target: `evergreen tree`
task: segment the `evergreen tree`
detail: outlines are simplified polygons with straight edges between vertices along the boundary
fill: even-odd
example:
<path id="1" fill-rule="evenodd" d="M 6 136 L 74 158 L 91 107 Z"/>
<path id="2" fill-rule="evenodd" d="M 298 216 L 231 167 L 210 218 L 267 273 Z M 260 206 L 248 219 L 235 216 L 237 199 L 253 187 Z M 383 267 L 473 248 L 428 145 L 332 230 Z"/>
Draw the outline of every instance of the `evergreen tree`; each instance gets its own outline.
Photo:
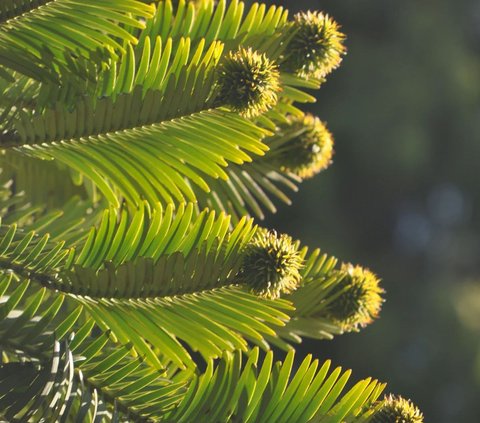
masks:
<path id="1" fill-rule="evenodd" d="M 351 373 L 307 356 L 296 366 L 293 347 L 303 338 L 330 339 L 345 332 L 358 331 L 378 317 L 384 295 L 376 274 L 302 245 L 289 236 L 257 226 L 267 212 L 275 212 L 275 201 L 290 202 L 287 193 L 331 164 L 334 139 L 321 119 L 302 112 L 297 104 L 315 101 L 311 94 L 340 63 L 345 50 L 344 37 L 337 23 L 324 12 L 302 12 L 290 18 L 284 8 L 221 0 L 143 2 L 138 0 L 4 0 L 0 5 L 0 141 L 1 145 L 0 308 L 0 416 L 8 421 L 320 422 L 423 422 L 422 414 L 410 401 L 392 395 L 379 400 L 385 385 L 368 377 L 345 389 Z M 272 348 L 288 351 L 283 361 L 275 361 Z"/>

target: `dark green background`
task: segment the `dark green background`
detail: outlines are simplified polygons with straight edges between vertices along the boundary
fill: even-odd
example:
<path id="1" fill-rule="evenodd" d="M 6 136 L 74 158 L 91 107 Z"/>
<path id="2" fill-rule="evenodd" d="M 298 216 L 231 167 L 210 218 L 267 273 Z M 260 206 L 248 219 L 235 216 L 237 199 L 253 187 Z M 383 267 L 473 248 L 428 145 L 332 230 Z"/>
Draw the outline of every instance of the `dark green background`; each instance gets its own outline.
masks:
<path id="1" fill-rule="evenodd" d="M 340 0 L 320 1 L 280 0 L 274 3 L 287 6 L 291 11 L 317 9 L 327 11 L 341 24 L 347 36 L 348 56 L 317 94 L 318 102 L 309 109 L 327 122 L 336 139 L 336 153 L 333 166 L 313 180 L 303 184 L 291 207 L 281 207 L 277 215 L 268 218 L 267 225 L 289 233 L 342 259 L 367 266 L 382 277 L 387 297 L 380 319 L 362 332 L 339 337 L 332 341 L 305 344 L 304 350 L 354 370 L 355 378 L 373 376 L 389 383 L 388 390 L 412 398 L 424 412 L 426 422 L 445 423 L 480 422 L 480 218 L 480 2 L 476 0 Z"/>

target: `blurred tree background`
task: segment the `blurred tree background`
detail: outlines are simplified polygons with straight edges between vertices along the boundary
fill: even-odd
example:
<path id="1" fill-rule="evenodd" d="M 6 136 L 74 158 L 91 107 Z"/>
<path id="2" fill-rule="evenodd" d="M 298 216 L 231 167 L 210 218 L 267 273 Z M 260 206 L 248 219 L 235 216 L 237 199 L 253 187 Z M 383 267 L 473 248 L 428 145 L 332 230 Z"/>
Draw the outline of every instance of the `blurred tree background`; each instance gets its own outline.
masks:
<path id="1" fill-rule="evenodd" d="M 480 55 L 480 2 L 476 0 L 326 0 L 322 1 L 278 0 L 272 3 L 284 5 L 292 11 L 316 9 L 329 13 L 343 26 L 349 51 L 341 67 L 329 77 L 310 110 L 327 122 L 336 139 L 336 154 L 333 166 L 316 178 L 303 184 L 291 207 L 281 207 L 277 215 L 268 218 L 266 224 L 296 236 L 306 244 L 317 245 L 334 254 L 368 266 L 382 277 L 387 299 L 380 319 L 360 334 L 348 334 L 329 342 L 310 343 L 305 350 L 355 369 L 356 378 L 372 375 L 389 382 L 389 390 L 412 398 L 424 412 L 428 423 L 480 422 Z"/>

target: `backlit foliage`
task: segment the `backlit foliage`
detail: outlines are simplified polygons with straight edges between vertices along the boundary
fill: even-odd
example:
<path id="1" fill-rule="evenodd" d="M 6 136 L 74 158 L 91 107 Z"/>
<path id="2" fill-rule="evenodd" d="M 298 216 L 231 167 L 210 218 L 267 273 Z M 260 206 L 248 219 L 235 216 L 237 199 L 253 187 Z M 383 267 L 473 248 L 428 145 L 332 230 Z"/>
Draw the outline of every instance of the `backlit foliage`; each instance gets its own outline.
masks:
<path id="1" fill-rule="evenodd" d="M 253 217 L 264 218 L 264 211 L 275 212 L 274 201 L 291 202 L 286 192 L 331 164 L 333 149 L 332 135 L 321 121 L 297 108 L 316 99 L 304 90 L 318 89 L 328 73 L 338 66 L 345 49 L 338 24 L 326 14 L 311 11 L 290 18 L 285 8 L 255 4 L 249 8 L 237 0 L 157 1 L 121 0 L 9 0 L 0 2 L 0 418 L 9 421 L 71 421 L 254 422 L 365 421 L 373 415 L 391 417 L 377 401 L 385 386 L 370 377 L 347 387 L 350 373 L 308 356 L 295 362 L 294 345 L 306 337 L 327 339 L 367 325 L 378 316 L 383 293 L 374 274 L 360 267 L 338 266 L 335 258 L 303 246 L 289 236 L 260 227 Z M 288 351 L 283 361 L 275 361 L 272 346 Z"/>

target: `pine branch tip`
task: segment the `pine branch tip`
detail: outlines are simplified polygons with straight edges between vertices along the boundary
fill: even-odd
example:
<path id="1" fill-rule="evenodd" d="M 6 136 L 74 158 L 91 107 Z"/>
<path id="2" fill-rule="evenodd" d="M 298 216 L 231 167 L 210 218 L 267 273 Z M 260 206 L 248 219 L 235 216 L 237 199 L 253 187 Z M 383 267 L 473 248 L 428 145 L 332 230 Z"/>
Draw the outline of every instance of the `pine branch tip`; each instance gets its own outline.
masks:
<path id="1" fill-rule="evenodd" d="M 281 126 L 279 131 L 280 139 L 286 140 L 286 142 L 282 141 L 272 152 L 268 159 L 279 166 L 285 171 L 289 172 L 302 179 L 309 179 L 329 167 L 332 162 L 332 158 L 334 153 L 334 143 L 333 136 L 322 121 L 317 117 L 309 114 L 299 117 L 289 116 L 288 123 Z"/>
<path id="2" fill-rule="evenodd" d="M 216 103 L 219 105 L 224 105 L 243 116 L 248 118 L 252 118 L 258 116 L 273 107 L 277 102 L 280 89 L 280 79 L 278 67 L 274 62 L 267 58 L 266 54 L 261 54 L 251 49 L 241 48 L 234 52 L 230 51 L 220 64 L 217 72 Z"/>
<path id="3" fill-rule="evenodd" d="M 419 408 L 411 401 L 400 396 L 395 396 L 391 394 L 384 398 L 384 402 L 373 416 L 369 423 L 423 423 L 424 419 L 423 415 Z"/>
<path id="4" fill-rule="evenodd" d="M 332 295 L 338 295 L 327 307 L 327 315 L 339 324 L 344 332 L 358 331 L 359 327 L 365 327 L 378 318 L 384 300 L 382 295 L 385 291 L 380 286 L 380 280 L 374 273 L 367 269 L 349 264 L 343 264 L 341 269 L 338 274 L 343 279 L 332 289 Z"/>
<path id="5" fill-rule="evenodd" d="M 321 79 L 339 66 L 346 51 L 344 44 L 345 36 L 340 30 L 339 25 L 327 14 L 317 11 L 297 12 L 291 25 L 292 36 L 286 49 L 287 52 L 282 65 L 290 71 L 307 78 L 310 77 Z"/>
<path id="6" fill-rule="evenodd" d="M 280 298 L 281 294 L 287 294 L 294 291 L 299 287 L 301 280 L 300 270 L 303 265 L 303 260 L 297 247 L 290 236 L 284 234 L 278 235 L 275 231 L 271 231 L 264 229 L 258 229 L 254 238 L 247 246 L 244 254 L 243 263 L 240 271 L 238 277 L 239 282 L 246 285 L 256 294 L 263 297 L 271 299 L 276 299 Z"/>

